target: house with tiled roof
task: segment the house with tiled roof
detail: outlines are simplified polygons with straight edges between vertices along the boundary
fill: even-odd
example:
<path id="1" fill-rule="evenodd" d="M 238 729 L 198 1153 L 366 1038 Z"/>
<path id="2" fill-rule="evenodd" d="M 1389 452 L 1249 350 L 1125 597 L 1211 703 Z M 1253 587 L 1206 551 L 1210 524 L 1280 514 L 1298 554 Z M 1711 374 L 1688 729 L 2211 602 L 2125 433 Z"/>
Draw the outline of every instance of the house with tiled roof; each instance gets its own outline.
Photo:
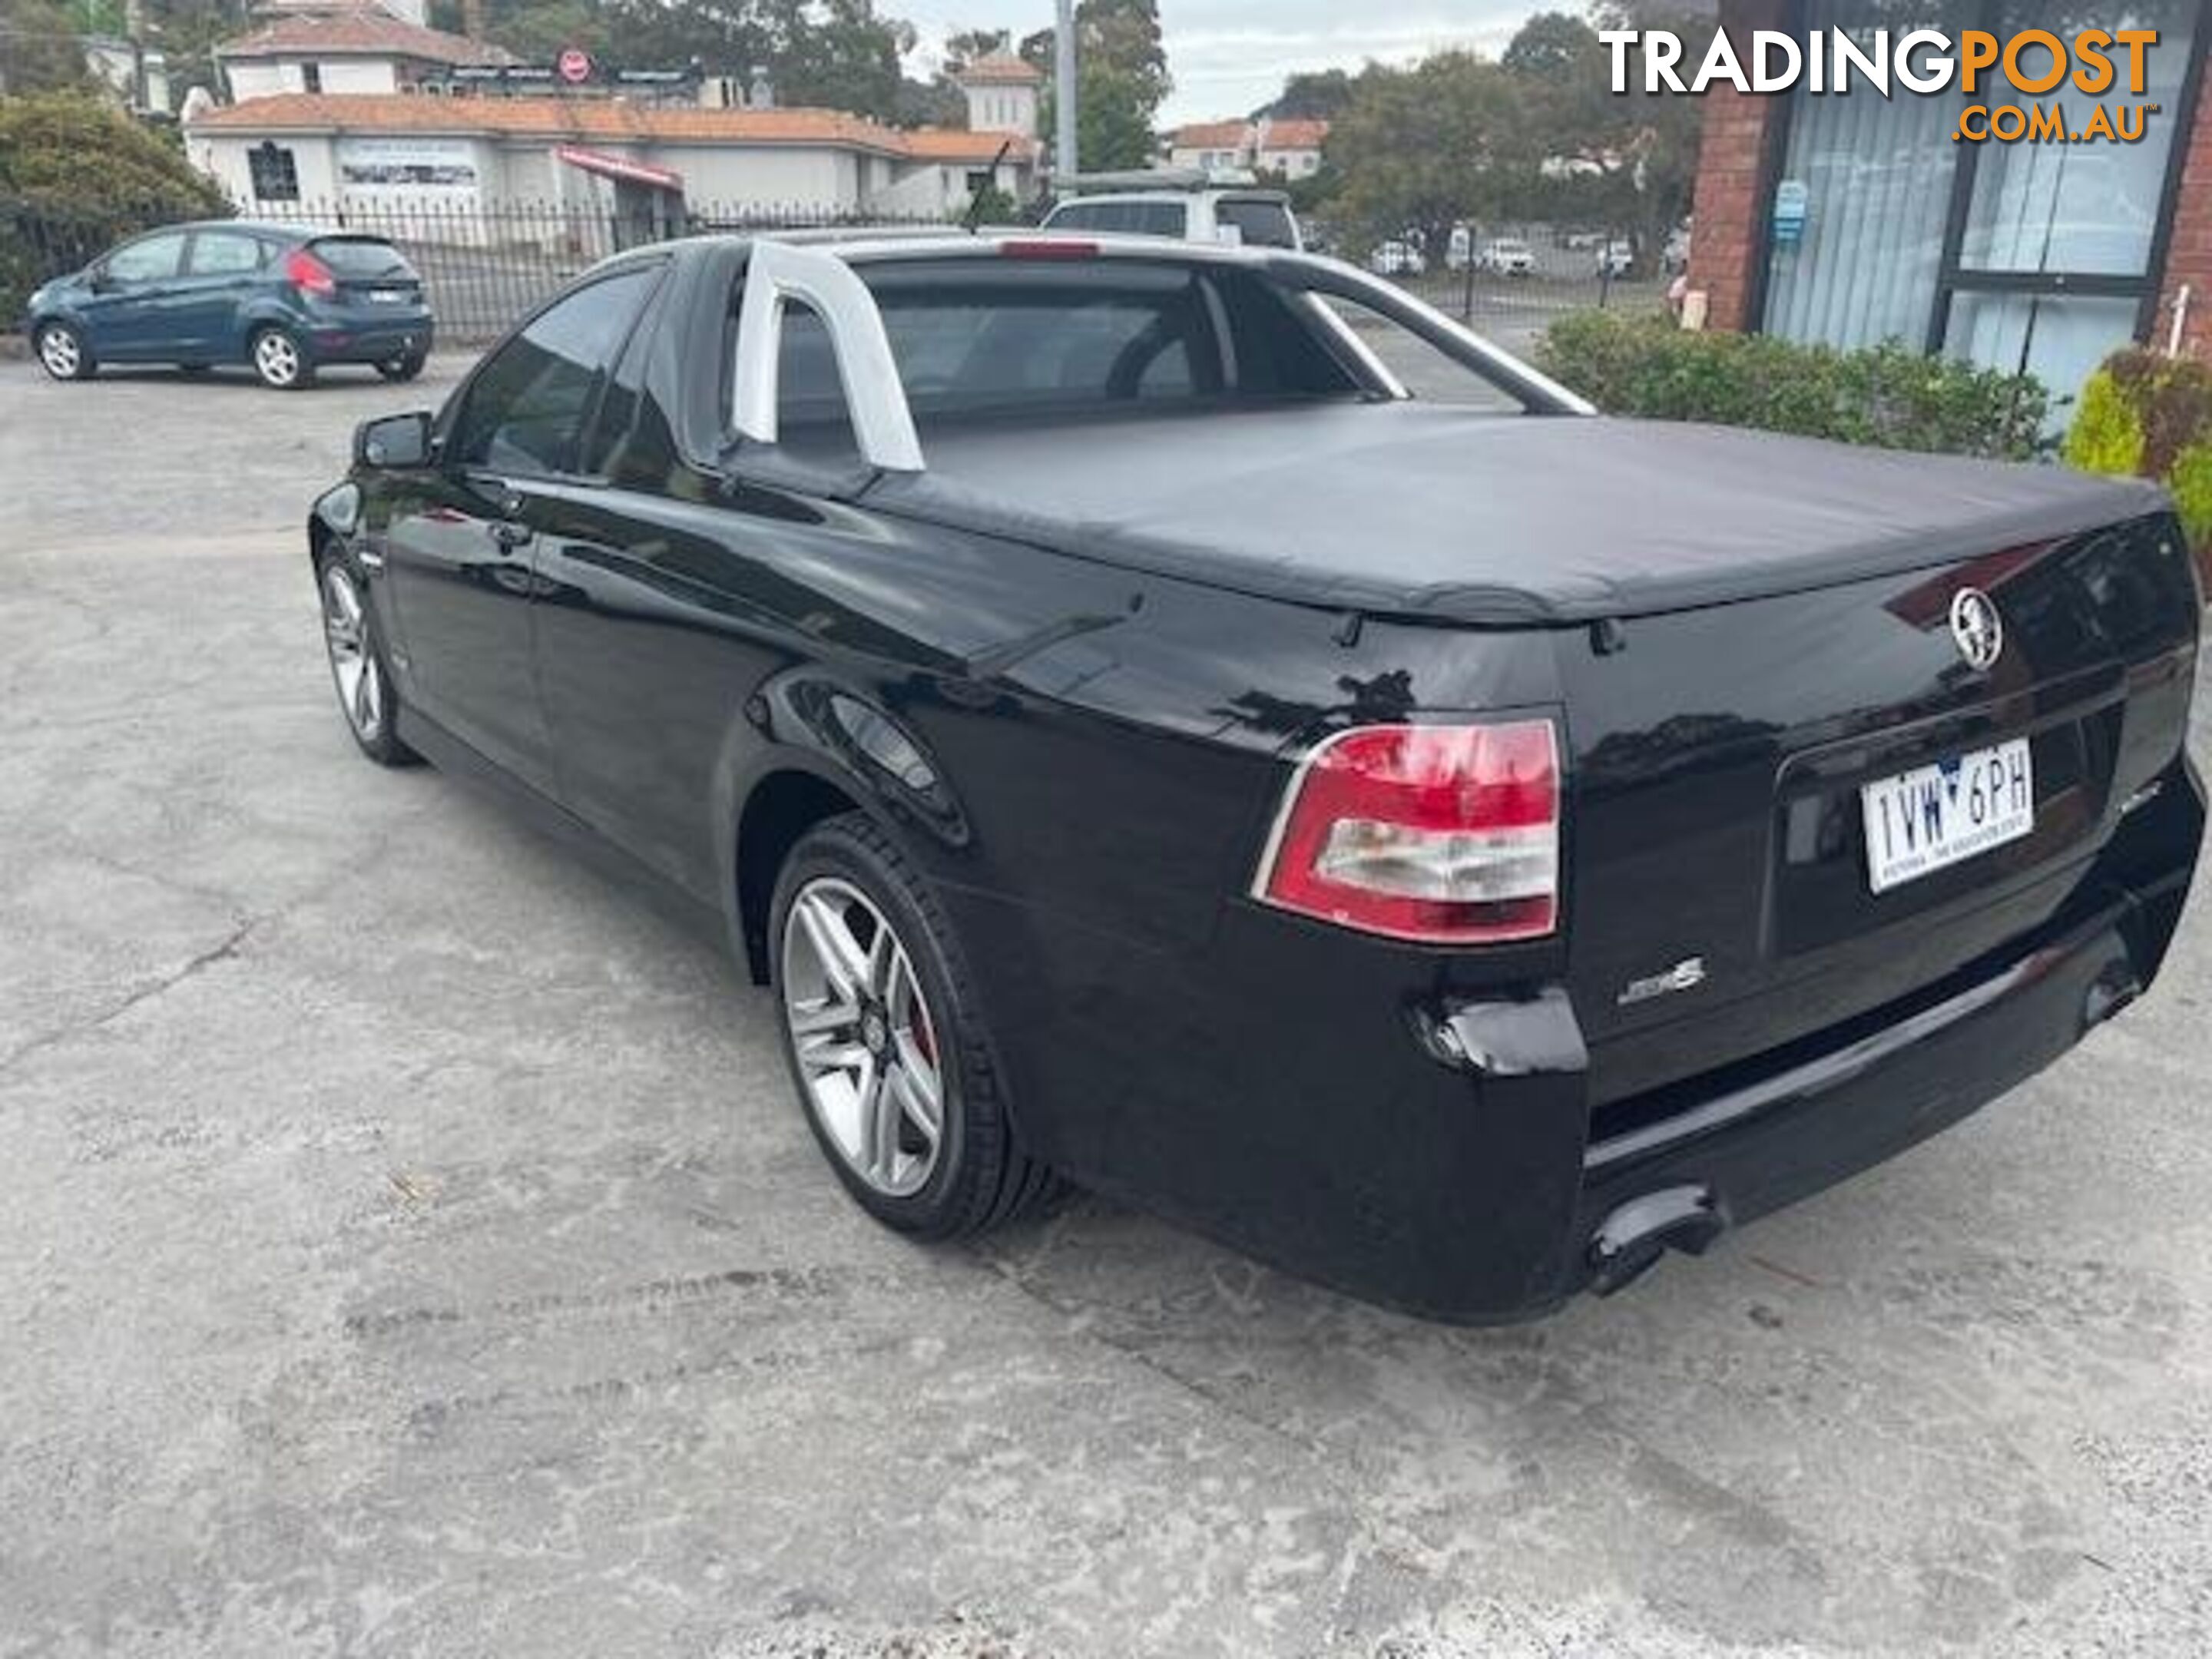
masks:
<path id="1" fill-rule="evenodd" d="M 286 94 L 377 94 L 413 91 L 428 83 L 443 83 L 457 68 L 501 66 L 516 62 L 503 48 L 428 27 L 422 20 L 418 0 L 315 0 L 273 7 L 255 29 L 220 44 L 215 51 L 232 100 L 239 101 Z"/>
<path id="2" fill-rule="evenodd" d="M 1034 136 L 1037 130 L 1040 94 L 1044 77 L 1032 64 L 1002 48 L 954 69 L 950 76 L 968 100 L 969 130 Z"/>
<path id="3" fill-rule="evenodd" d="M 1318 172 L 1330 124 L 1325 120 L 1299 120 L 1264 118 L 1255 121 L 1239 120 L 1195 124 L 1176 130 L 1170 140 L 1170 161 L 1174 167 L 1211 172 L 1245 169 L 1298 179 Z"/>
<path id="4" fill-rule="evenodd" d="M 708 107 L 605 97 L 337 94 L 293 92 L 200 112 L 185 123 L 187 154 L 245 209 L 264 216 L 424 210 L 454 219 L 525 205 L 628 212 L 642 191 L 709 216 L 773 214 L 938 217 L 956 215 L 987 185 L 1020 199 L 1033 192 L 1038 146 L 1024 135 L 939 129 L 899 130 L 847 112 L 806 107 Z"/>

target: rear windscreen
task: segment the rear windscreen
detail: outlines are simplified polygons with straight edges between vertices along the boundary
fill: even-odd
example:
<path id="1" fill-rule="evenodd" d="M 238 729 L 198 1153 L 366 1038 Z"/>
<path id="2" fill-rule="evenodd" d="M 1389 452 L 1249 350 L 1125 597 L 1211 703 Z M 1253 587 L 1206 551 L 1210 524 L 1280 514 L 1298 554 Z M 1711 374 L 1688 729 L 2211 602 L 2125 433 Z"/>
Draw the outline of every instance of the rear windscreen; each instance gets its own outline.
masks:
<path id="1" fill-rule="evenodd" d="M 366 238 L 328 238 L 310 244 L 312 252 L 339 277 L 365 279 L 412 278 L 416 275 L 405 258 L 390 243 Z"/>
<path id="2" fill-rule="evenodd" d="M 1244 246 L 1297 249 L 1298 240 L 1290 211 L 1283 202 L 1261 198 L 1222 198 L 1216 203 L 1217 223 L 1238 230 Z"/>
<path id="3" fill-rule="evenodd" d="M 1197 402 L 1357 396 L 1359 386 L 1292 311 L 1284 295 L 1249 271 L 1127 263 L 1064 264 L 1012 262 L 994 267 L 968 261 L 879 268 L 863 273 L 875 294 L 912 411 L 921 424 L 998 413 L 1113 411 Z M 797 428 L 843 424 L 845 400 L 828 333 L 814 313 L 795 307 L 786 318 L 780 378 L 782 422 Z"/>

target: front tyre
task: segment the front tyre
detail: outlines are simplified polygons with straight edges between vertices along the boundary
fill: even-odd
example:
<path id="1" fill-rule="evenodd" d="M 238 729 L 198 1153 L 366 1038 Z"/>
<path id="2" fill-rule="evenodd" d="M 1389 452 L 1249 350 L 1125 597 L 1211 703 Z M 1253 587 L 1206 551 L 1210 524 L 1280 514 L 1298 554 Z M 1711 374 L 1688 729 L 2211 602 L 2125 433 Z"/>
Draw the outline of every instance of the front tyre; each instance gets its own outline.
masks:
<path id="1" fill-rule="evenodd" d="M 249 358 L 257 374 L 266 386 L 281 391 L 300 390 L 313 383 L 314 369 L 301 343 L 289 330 L 276 325 L 266 325 L 256 331 L 249 343 Z"/>
<path id="2" fill-rule="evenodd" d="M 944 1241 L 980 1234 L 1034 1208 L 1054 1187 L 1051 1171 L 1022 1151 L 1006 1109 L 1004 1091 L 957 943 L 928 888 L 886 836 L 857 813 L 830 820 L 809 831 L 790 854 L 778 881 L 770 923 L 785 1054 L 815 1135 L 850 1194 L 883 1224 L 919 1240 Z"/>
<path id="3" fill-rule="evenodd" d="M 55 380 L 78 380 L 90 378 L 95 369 L 94 359 L 81 331 L 67 321 L 52 320 L 39 325 L 33 337 L 34 349 L 44 370 Z"/>
<path id="4" fill-rule="evenodd" d="M 411 764 L 416 757 L 398 738 L 396 729 L 398 702 L 372 611 L 360 581 L 342 555 L 333 549 L 324 553 L 318 564 L 318 580 L 330 665 L 342 713 L 355 739 L 364 754 L 381 766 L 396 767 Z"/>

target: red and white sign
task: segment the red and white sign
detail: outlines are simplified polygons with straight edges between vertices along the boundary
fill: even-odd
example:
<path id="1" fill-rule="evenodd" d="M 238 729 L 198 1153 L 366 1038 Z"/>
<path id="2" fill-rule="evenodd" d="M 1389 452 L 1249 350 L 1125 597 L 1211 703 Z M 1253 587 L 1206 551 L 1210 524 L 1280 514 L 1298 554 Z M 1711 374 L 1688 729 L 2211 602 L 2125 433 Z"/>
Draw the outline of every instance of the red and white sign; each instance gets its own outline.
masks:
<path id="1" fill-rule="evenodd" d="M 682 177 L 678 173 L 627 158 L 573 146 L 556 146 L 552 155 L 562 163 L 599 176 L 680 192 L 684 185 Z"/>
<path id="2" fill-rule="evenodd" d="M 562 81 L 571 85 L 580 85 L 590 79 L 593 71 L 593 63 L 589 54 L 580 48 L 572 47 L 561 52 L 556 61 L 556 73 Z"/>

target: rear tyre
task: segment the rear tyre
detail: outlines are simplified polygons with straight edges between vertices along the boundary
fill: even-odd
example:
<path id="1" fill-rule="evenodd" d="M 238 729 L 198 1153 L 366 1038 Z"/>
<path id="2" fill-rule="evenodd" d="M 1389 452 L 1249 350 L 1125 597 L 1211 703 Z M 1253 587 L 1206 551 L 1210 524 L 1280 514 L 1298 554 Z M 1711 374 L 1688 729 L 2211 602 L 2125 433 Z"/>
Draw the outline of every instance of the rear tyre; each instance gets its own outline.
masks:
<path id="1" fill-rule="evenodd" d="M 357 744 L 368 758 L 384 767 L 399 767 L 414 763 L 418 757 L 396 735 L 399 701 L 366 592 L 350 565 L 335 548 L 326 549 L 318 560 L 317 573 L 328 655 L 341 711 Z"/>
<path id="2" fill-rule="evenodd" d="M 266 325 L 256 331 L 249 342 L 249 358 L 256 373 L 264 385 L 279 391 L 301 390 L 313 384 L 315 371 L 303 345 L 289 330 L 276 325 Z"/>
<path id="3" fill-rule="evenodd" d="M 786 1057 L 815 1136 L 854 1200 L 885 1225 L 921 1241 L 939 1242 L 978 1235 L 1032 1210 L 1057 1188 L 1051 1170 L 1023 1151 L 1008 1114 L 1004 1090 L 959 945 L 929 888 L 885 835 L 855 813 L 819 824 L 796 845 L 779 877 L 770 919 L 775 982 Z"/>
<path id="4" fill-rule="evenodd" d="M 408 354 L 375 364 L 377 373 L 387 382 L 402 383 L 411 381 L 419 376 L 425 367 L 426 359 L 422 354 Z"/>
<path id="5" fill-rule="evenodd" d="M 79 380 L 90 378 L 96 366 L 88 343 L 75 325 L 53 319 L 38 325 L 33 343 L 42 368 L 55 380 Z"/>

